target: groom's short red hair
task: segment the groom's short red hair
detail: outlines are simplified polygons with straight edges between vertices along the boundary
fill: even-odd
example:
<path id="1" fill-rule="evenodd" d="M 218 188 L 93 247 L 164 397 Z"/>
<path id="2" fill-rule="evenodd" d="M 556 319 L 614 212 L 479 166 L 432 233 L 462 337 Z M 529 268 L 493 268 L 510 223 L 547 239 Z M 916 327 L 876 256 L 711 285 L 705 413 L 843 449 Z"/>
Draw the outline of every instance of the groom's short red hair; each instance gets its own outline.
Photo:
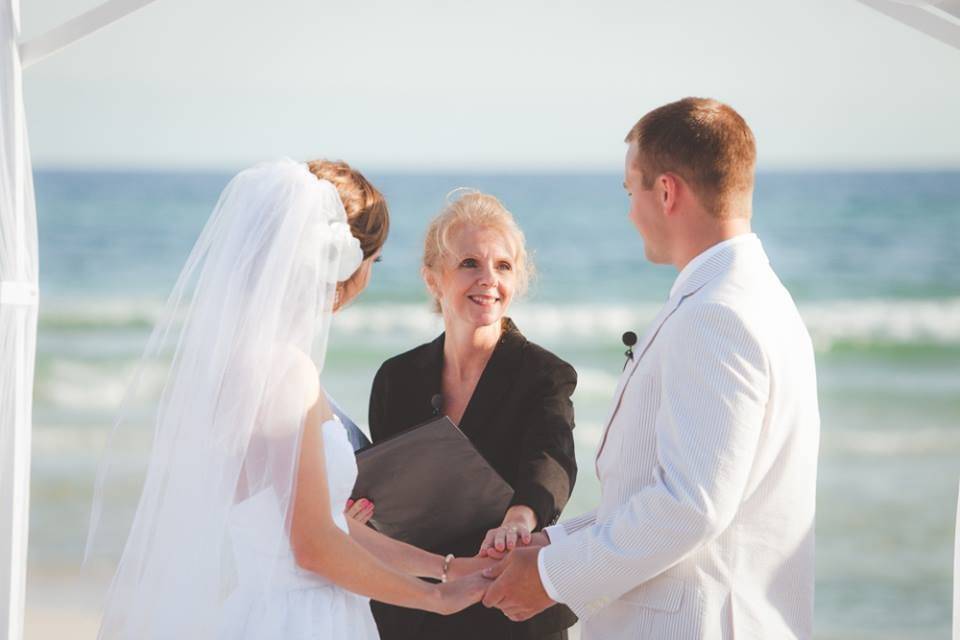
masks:
<path id="1" fill-rule="evenodd" d="M 631 129 L 626 138 L 627 143 L 637 143 L 639 152 L 637 161 L 642 175 L 644 188 L 651 188 L 657 176 L 669 172 L 679 176 L 690 185 L 706 209 L 715 216 L 727 218 L 750 214 L 735 210 L 735 196 L 749 193 L 753 190 L 756 149 L 753 133 L 743 118 L 732 107 L 712 99 L 689 97 L 660 107 L 648 113 Z"/>

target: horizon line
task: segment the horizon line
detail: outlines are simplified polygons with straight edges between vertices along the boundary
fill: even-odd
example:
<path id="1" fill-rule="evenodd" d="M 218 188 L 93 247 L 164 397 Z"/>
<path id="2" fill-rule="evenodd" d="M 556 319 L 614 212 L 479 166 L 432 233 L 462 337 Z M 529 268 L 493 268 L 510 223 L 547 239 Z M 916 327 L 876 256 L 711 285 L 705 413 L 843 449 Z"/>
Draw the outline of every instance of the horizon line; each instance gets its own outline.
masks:
<path id="1" fill-rule="evenodd" d="M 622 166 L 529 165 L 499 166 L 488 165 L 462 166 L 425 165 L 413 166 L 403 166 L 391 163 L 385 164 L 350 163 L 370 174 L 403 175 L 482 175 L 486 176 L 563 175 L 577 174 L 588 175 L 611 175 L 623 173 Z M 257 162 L 245 163 L 190 164 L 88 163 L 35 163 L 32 168 L 34 172 L 49 173 L 113 173 L 136 174 L 232 174 Z M 960 160 L 954 163 L 910 163 L 844 164 L 768 163 L 757 166 L 756 174 L 823 174 L 948 173 L 960 173 Z"/>

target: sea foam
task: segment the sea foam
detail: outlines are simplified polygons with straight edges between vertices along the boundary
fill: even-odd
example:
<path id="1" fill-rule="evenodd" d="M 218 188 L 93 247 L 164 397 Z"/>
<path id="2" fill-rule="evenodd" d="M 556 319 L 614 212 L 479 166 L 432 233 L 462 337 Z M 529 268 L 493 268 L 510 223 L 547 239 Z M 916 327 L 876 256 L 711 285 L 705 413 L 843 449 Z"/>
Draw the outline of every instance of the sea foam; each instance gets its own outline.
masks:
<path id="1" fill-rule="evenodd" d="M 865 346 L 888 344 L 960 345 L 960 297 L 955 298 L 911 300 L 879 299 L 802 302 L 798 306 L 817 349 L 826 351 L 841 343 Z M 635 304 L 598 304 L 554 305 L 534 303 L 518 305 L 511 314 L 524 333 L 533 340 L 574 340 L 580 343 L 619 343 L 620 335 L 628 329 L 641 334 L 660 308 L 659 304 L 643 302 Z M 442 328 L 437 318 L 425 305 L 365 305 L 346 310 L 336 321 L 336 330 L 346 335 L 381 334 L 429 334 Z"/>
<path id="2" fill-rule="evenodd" d="M 960 345 L 960 296 L 935 299 L 903 299 L 885 298 L 800 301 L 798 307 L 818 349 L 827 350 L 837 343 L 869 344 L 927 344 Z M 631 330 L 641 334 L 660 308 L 660 303 L 643 301 L 634 303 L 602 303 L 552 304 L 540 302 L 520 302 L 510 312 L 524 333 L 534 340 L 573 339 L 579 342 L 608 342 L 610 338 L 617 340 L 624 331 Z M 161 316 L 163 303 L 153 299 L 120 299 L 57 301 L 41 305 L 40 331 L 107 331 L 125 328 L 150 329 Z M 442 321 L 425 303 L 360 303 L 340 313 L 334 323 L 334 331 L 345 336 L 357 335 L 391 339 L 428 336 L 442 330 Z"/>

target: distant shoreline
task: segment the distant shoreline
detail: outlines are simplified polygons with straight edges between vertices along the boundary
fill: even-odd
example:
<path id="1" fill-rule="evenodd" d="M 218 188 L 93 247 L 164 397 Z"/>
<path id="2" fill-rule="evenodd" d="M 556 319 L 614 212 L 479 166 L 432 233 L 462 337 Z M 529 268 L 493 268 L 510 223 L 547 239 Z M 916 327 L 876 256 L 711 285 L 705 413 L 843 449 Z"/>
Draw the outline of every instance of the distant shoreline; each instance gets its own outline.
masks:
<path id="1" fill-rule="evenodd" d="M 509 177 L 570 176 L 594 177 L 599 176 L 622 176 L 622 169 L 617 167 L 474 167 L 383 167 L 359 165 L 372 176 L 482 177 L 486 178 Z M 839 175 L 934 175 L 955 176 L 960 175 L 960 160 L 940 164 L 919 162 L 915 164 L 866 166 L 858 165 L 782 165 L 758 166 L 758 179 L 772 175 L 796 176 Z M 83 166 L 67 163 L 35 164 L 33 168 L 35 174 L 167 175 L 172 176 L 195 175 L 221 176 L 228 177 L 244 168 L 256 164 L 256 160 L 235 165 L 198 165 L 194 166 L 152 165 L 97 165 Z"/>

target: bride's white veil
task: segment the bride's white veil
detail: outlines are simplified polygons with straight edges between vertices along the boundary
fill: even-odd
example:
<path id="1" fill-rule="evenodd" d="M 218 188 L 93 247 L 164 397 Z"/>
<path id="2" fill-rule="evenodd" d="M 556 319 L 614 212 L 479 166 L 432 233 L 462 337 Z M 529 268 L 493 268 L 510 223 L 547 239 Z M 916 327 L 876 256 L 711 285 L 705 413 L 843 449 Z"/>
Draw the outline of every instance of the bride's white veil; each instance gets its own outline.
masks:
<path id="1" fill-rule="evenodd" d="M 213 639 L 222 623 L 223 604 L 238 586 L 229 519 L 235 507 L 256 496 L 268 496 L 285 525 L 289 522 L 302 423 L 317 376 L 323 364 L 337 283 L 349 278 L 364 258 L 358 241 L 352 236 L 342 202 L 333 184 L 316 178 L 304 164 L 283 160 L 258 165 L 235 176 L 224 190 L 213 213 L 191 253 L 147 347 L 142 366 L 129 392 L 98 474 L 86 554 L 88 564 L 111 554 L 120 559 L 107 595 L 100 637 L 144 640 L 154 638 Z M 277 551 L 263 556 L 264 593 L 270 586 L 271 564 L 290 545 L 283 526 L 278 526 L 266 546 Z M 159 361 L 162 385 L 159 402 L 144 404 L 138 399 Z M 142 486 L 137 510 L 124 512 L 123 503 Z"/>

